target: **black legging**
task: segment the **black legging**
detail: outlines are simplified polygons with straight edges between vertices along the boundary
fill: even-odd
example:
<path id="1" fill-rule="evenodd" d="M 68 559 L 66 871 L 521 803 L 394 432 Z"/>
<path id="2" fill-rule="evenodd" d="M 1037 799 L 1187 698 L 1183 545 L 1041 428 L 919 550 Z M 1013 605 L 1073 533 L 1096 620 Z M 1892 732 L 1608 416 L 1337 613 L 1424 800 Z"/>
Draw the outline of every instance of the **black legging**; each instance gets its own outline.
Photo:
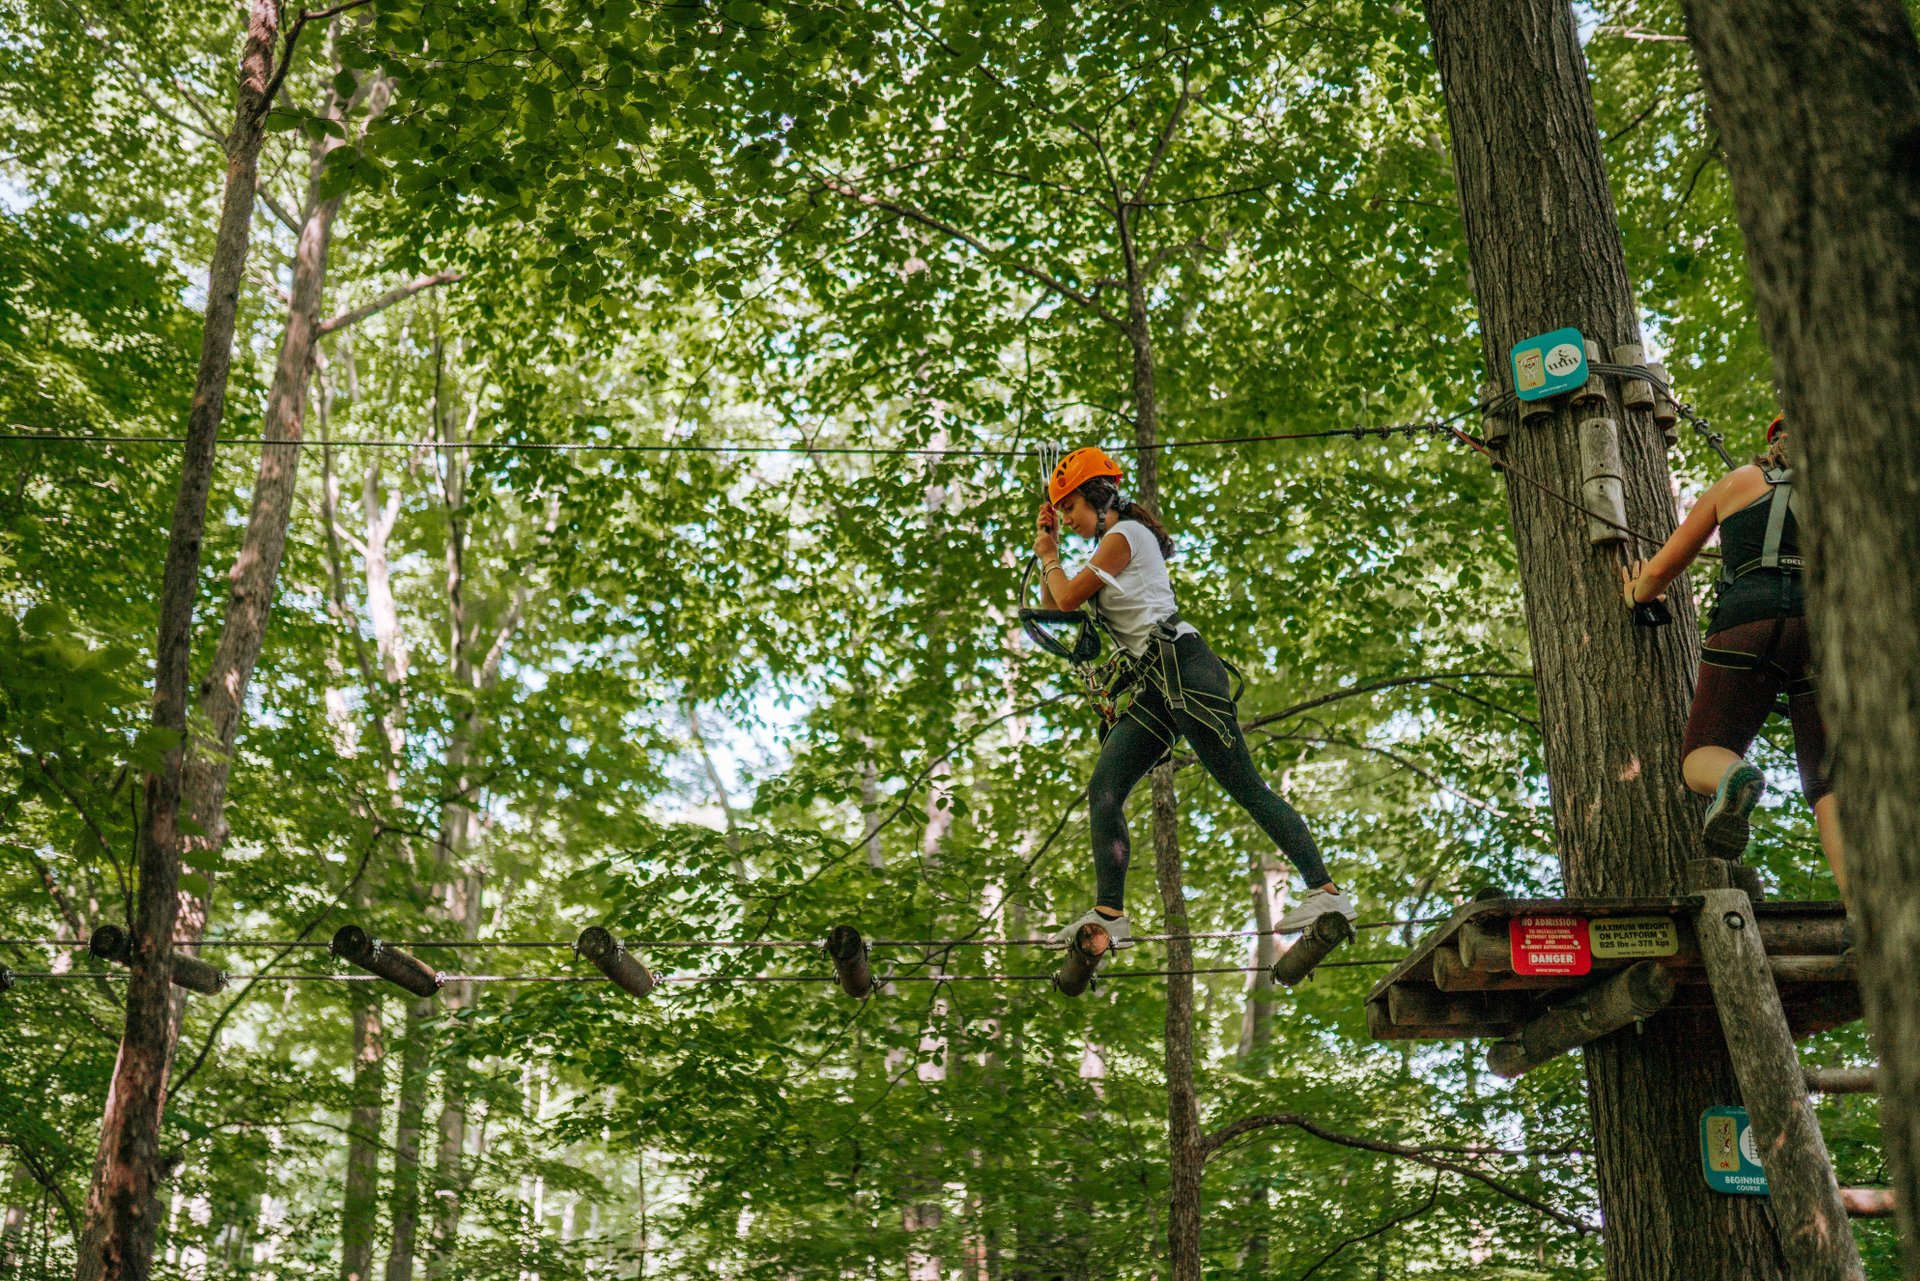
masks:
<path id="1" fill-rule="evenodd" d="M 1144 680 L 1134 701 L 1105 739 L 1089 788 L 1093 848 L 1099 907 L 1122 910 L 1131 846 L 1123 809 L 1130 792 L 1180 736 L 1186 736 L 1201 764 L 1249 814 L 1301 874 L 1310 888 L 1331 880 L 1305 821 L 1291 806 L 1270 789 L 1258 773 L 1238 723 L 1227 670 L 1198 634 L 1187 634 L 1176 641 L 1180 683 L 1190 707 L 1175 712 L 1154 682 Z"/>

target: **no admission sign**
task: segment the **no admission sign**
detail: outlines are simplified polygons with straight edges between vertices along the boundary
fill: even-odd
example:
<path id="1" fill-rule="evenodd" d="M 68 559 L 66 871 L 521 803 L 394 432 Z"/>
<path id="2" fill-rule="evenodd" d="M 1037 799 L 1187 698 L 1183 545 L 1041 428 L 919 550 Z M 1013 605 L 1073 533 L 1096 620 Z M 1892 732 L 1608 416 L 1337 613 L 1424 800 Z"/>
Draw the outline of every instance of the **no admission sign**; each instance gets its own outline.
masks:
<path id="1" fill-rule="evenodd" d="M 1592 970 L 1592 948 L 1587 920 L 1581 917 L 1536 915 L 1512 917 L 1509 923 L 1511 949 L 1515 973 L 1525 975 L 1586 975 Z"/>

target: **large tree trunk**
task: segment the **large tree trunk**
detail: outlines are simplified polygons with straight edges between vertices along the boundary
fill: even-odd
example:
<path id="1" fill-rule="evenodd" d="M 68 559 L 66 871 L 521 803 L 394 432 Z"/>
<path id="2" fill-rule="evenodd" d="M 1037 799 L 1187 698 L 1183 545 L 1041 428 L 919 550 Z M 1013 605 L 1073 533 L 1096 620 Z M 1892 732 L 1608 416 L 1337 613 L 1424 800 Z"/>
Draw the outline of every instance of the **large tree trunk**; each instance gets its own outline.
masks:
<path id="1" fill-rule="evenodd" d="M 1429 0 L 1428 14 L 1452 129 L 1454 166 L 1471 258 L 1486 366 L 1504 386 L 1510 346 L 1529 336 L 1572 324 L 1604 348 L 1641 339 L 1572 10 L 1566 0 Z M 1690 594 L 1683 581 L 1671 594 L 1675 625 L 1655 631 L 1634 629 L 1620 600 L 1617 559 L 1587 543 L 1584 517 L 1520 479 L 1509 478 L 1508 494 L 1543 720 L 1546 760 L 1566 891 L 1576 896 L 1668 894 L 1682 888 L 1686 861 L 1698 852 L 1698 810 L 1681 783 L 1680 745 L 1699 646 Z M 1672 1013 L 1589 1046 L 1585 1056 L 1610 1281 L 1779 1278 L 1784 1268 L 1763 1201 L 1715 1196 L 1700 1175 L 1697 1130 L 1702 1109 L 1739 1098 L 1716 1017 L 1710 1011 Z M 1626 414 L 1615 394 L 1606 412 L 1619 423 L 1629 525 L 1663 538 L 1675 523 L 1662 437 L 1643 413 Z M 1516 469 L 1563 493 L 1579 493 L 1582 472 L 1573 416 L 1563 405 L 1551 422 L 1516 430 L 1506 449 Z"/>
<path id="2" fill-rule="evenodd" d="M 160 595 L 153 725 L 173 737 L 159 771 L 146 776 L 144 820 L 138 844 L 138 892 L 125 1028 L 106 1105 L 75 1270 L 80 1281 L 102 1278 L 143 1278 L 149 1275 L 155 1236 L 160 1132 L 174 1037 L 169 980 L 180 868 L 179 819 L 190 681 L 191 633 L 205 514 L 230 367 L 237 299 L 248 249 L 273 50 L 279 34 L 280 9 L 272 0 L 252 0 L 242 60 L 234 129 L 228 138 L 225 192 L 209 274 L 203 341 Z"/>
<path id="3" fill-rule="evenodd" d="M 1881 1059 L 1882 1122 L 1908 1279 L 1920 1279 L 1920 1000 L 1920 807 L 1915 800 L 1920 767 L 1920 528 L 1913 511 L 1920 488 L 1920 234 L 1920 46 L 1898 0 L 1742 0 L 1741 4 L 1688 0 L 1688 21 L 1732 181 L 1759 312 L 1810 502 L 1811 574 L 1809 614 L 1821 663 L 1820 701 L 1831 729 L 1836 789 L 1870 1028 Z"/>

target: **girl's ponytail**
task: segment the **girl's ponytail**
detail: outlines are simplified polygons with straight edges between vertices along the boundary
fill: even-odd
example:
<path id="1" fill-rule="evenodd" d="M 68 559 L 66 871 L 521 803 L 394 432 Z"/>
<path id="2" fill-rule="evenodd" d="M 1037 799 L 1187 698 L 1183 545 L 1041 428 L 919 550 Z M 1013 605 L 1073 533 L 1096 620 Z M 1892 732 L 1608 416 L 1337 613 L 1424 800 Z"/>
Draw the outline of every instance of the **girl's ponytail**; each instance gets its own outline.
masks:
<path id="1" fill-rule="evenodd" d="M 1172 558 L 1176 546 L 1157 515 L 1140 503 L 1121 499 L 1116 483 L 1110 477 L 1094 477 L 1080 486 L 1078 492 L 1098 511 L 1114 511 L 1119 518 L 1137 521 L 1147 527 L 1153 534 L 1164 558 Z"/>

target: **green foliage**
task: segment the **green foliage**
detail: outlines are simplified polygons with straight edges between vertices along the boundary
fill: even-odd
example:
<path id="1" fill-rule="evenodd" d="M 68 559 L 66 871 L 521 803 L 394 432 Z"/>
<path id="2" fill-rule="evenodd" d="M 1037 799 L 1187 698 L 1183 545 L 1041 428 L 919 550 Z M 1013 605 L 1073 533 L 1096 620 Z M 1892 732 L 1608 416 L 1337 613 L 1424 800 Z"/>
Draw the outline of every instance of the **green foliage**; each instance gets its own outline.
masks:
<path id="1" fill-rule="evenodd" d="M 271 117 L 264 193 L 298 214 L 313 144 L 338 140 L 315 194 L 346 197 L 329 264 L 326 315 L 423 273 L 458 269 L 458 285 L 417 294 L 326 337 L 309 410 L 293 526 L 267 643 L 249 692 L 227 811 L 231 834 L 189 874 L 212 889 L 215 937 L 307 945 L 206 954 L 237 974 L 334 972 L 315 946 L 345 919 L 387 939 L 450 942 L 450 890 L 478 885 L 481 940 L 565 942 L 604 923 L 673 979 L 643 1003 L 598 983 L 481 984 L 410 1023 L 390 988 L 379 1159 L 383 1250 L 402 1059 L 423 1037 L 430 1065 L 422 1140 L 422 1251 L 436 1207 L 457 1203 L 454 1272 L 465 1277 L 899 1275 L 908 1257 L 989 1258 L 1004 1274 L 1147 1276 L 1164 1267 L 1164 991 L 1157 979 L 1109 981 L 1076 1003 L 1040 983 L 966 980 L 1047 971 L 1032 948 L 909 946 L 901 940 L 1030 937 L 1083 909 L 1089 892 L 1082 793 L 1095 751 L 1070 678 L 1012 624 L 1045 441 L 1128 443 L 1141 410 L 1134 345 L 1150 334 L 1165 514 L 1183 612 L 1246 671 L 1256 754 L 1376 919 L 1436 917 L 1481 886 L 1558 889 L 1523 620 L 1500 487 L 1479 457 L 1434 434 L 1217 447 L 1214 438 L 1465 417 L 1480 379 L 1444 126 L 1418 6 L 386 2 L 309 32 Z M 230 110 L 234 12 L 10 0 L 0 218 L 0 403 L 35 431 L 175 435 L 184 420 L 221 170 L 199 125 Z M 70 938 L 124 913 L 146 734 L 152 601 L 179 455 L 157 447 L 0 443 L 0 935 Z M 331 982 L 239 982 L 189 1000 L 167 1140 L 184 1158 L 165 1190 L 167 1267 L 223 1275 L 333 1275 L 352 1104 L 349 988 Z M 1596 1217 L 1577 1065 L 1504 1084 L 1484 1071 L 1479 1046 L 1372 1044 L 1360 1004 L 1379 968 L 1331 968 L 1299 991 L 1251 994 L 1243 973 L 1202 977 L 1196 1023 L 1207 1126 L 1295 1111 L 1369 1140 L 1498 1150 L 1462 1158 L 1568 1213 Z M 1600 1276 L 1599 1246 L 1480 1183 L 1281 1129 L 1257 1131 L 1209 1163 L 1208 1274 L 1336 1278 L 1456 1273 L 1529 1280 Z M 1648 318 L 1685 390 L 1724 424 L 1759 421 L 1767 366 L 1746 308 L 1737 233 L 1684 47 L 1595 34 L 1589 48 L 1627 244 Z M 66 948 L 9 947 L 14 970 L 102 970 L 0 994 L 0 1199 L 43 1233 L 29 1277 L 64 1268 L 118 1036 L 117 990 L 103 968 Z M 1270 854 L 1244 813 L 1191 767 L 1177 775 L 1193 925 L 1243 931 Z M 292 232 L 269 211 L 243 297 L 226 436 L 252 436 L 283 324 Z M 255 453 L 225 447 L 209 516 L 196 671 L 205 671 L 255 478 Z M 806 948 L 676 949 L 710 940 L 812 941 L 854 921 L 895 981 L 855 1004 L 824 980 L 826 959 Z M 564 947 L 415 949 L 446 973 L 591 976 Z M 1797 800 L 1766 811 L 1768 871 L 1795 894 L 1827 889 Z M 1878 1149 L 1853 1104 L 1829 1104 L 1846 1177 L 1872 1181 Z M 435 1155 L 436 1122 L 464 1099 L 465 1164 Z M 1620 5 L 1607 21 L 1677 31 L 1669 4 Z M 1389 958 L 1418 927 L 1368 930 L 1351 959 Z M 1245 939 L 1200 946 L 1201 965 L 1246 966 Z M 1270 1001 L 1272 1040 L 1243 1046 L 1251 1002 Z M 1137 930 L 1156 932 L 1151 878 L 1136 873 Z M 1004 450 L 1009 456 L 833 452 L 866 448 Z M 1679 469 L 1693 487 L 1709 477 L 1696 441 Z M 510 441 L 517 451 L 436 448 L 429 441 Z M 375 119 L 368 87 L 389 77 L 392 101 Z"/>

